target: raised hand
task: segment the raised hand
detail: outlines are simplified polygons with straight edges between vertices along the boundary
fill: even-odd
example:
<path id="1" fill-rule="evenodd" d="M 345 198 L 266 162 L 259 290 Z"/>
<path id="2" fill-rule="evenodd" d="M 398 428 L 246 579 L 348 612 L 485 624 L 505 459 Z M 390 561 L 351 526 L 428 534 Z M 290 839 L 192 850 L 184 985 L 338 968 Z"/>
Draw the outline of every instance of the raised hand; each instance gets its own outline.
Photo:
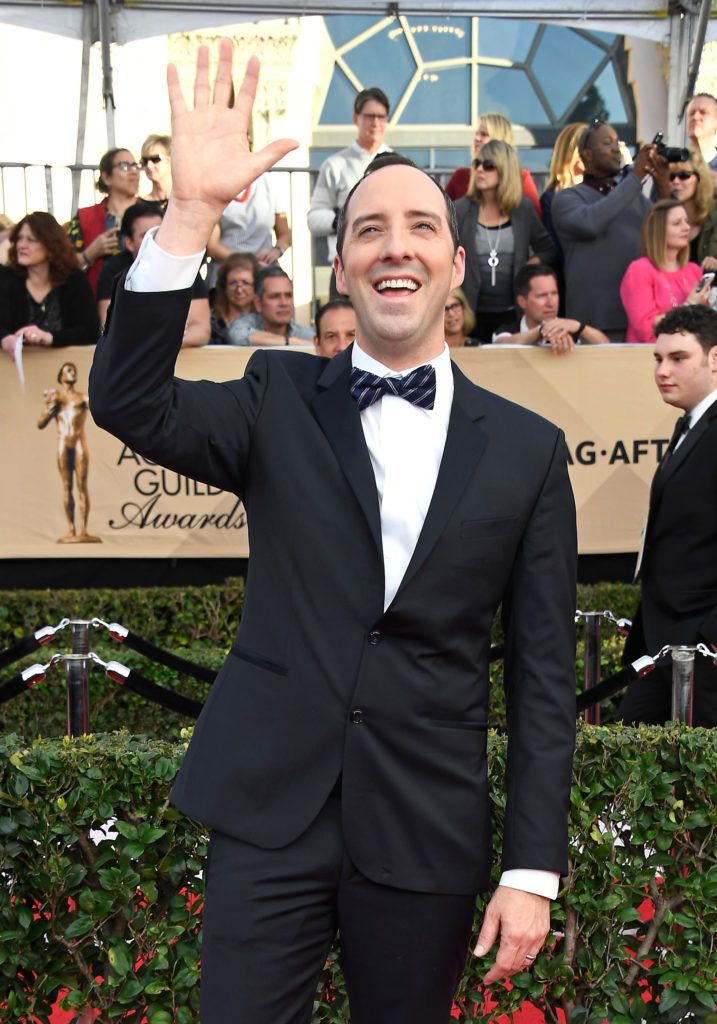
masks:
<path id="1" fill-rule="evenodd" d="M 257 152 L 250 152 L 247 135 L 258 80 L 259 62 L 255 57 L 248 62 L 244 78 L 233 106 L 229 106 L 231 97 L 233 48 L 230 39 L 220 41 L 218 66 L 213 92 L 210 96 L 208 47 L 199 47 L 197 59 L 193 109 L 188 108 L 180 87 L 176 67 L 169 64 L 167 78 L 172 120 L 172 190 L 164 220 L 157 234 L 157 243 L 167 251 L 180 255 L 196 252 L 205 247 L 212 229 L 228 203 L 260 175 L 298 145 L 291 139 L 276 140 Z"/>

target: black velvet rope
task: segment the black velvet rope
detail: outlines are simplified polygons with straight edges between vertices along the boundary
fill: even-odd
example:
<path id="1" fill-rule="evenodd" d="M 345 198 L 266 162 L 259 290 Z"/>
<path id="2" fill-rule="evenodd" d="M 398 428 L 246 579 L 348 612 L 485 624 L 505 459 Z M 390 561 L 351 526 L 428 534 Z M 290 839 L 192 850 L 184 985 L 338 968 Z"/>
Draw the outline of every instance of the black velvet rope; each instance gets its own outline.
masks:
<path id="1" fill-rule="evenodd" d="M 40 645 L 33 632 L 0 653 L 0 669 L 12 664 L 38 648 Z"/>
<path id="2" fill-rule="evenodd" d="M 611 696 L 620 690 L 625 688 L 632 683 L 639 677 L 633 666 L 629 665 L 595 686 L 586 690 L 577 696 L 577 711 L 579 715 L 588 708 Z"/>
<path id="3" fill-rule="evenodd" d="M 29 688 L 28 683 L 22 677 L 22 673 L 18 674 L 0 685 L 0 705 L 12 699 L 25 691 Z"/>
<path id="4" fill-rule="evenodd" d="M 208 683 L 213 683 L 217 672 L 180 657 L 157 647 L 152 643 L 130 631 L 122 641 L 124 645 L 152 660 L 181 673 Z"/>
<path id="5" fill-rule="evenodd" d="M 117 681 L 135 693 L 154 703 L 196 719 L 202 707 L 202 703 L 174 692 L 153 682 L 134 670 L 130 670 L 129 675 L 125 678 Z"/>

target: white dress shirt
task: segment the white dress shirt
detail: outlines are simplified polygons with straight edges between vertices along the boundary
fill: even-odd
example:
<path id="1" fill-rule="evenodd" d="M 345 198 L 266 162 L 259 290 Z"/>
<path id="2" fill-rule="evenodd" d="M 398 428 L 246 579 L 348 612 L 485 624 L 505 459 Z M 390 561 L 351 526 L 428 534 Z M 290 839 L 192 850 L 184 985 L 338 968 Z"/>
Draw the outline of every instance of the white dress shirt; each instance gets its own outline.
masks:
<path id="1" fill-rule="evenodd" d="M 436 396 L 433 410 L 422 409 L 397 396 L 387 395 L 360 413 L 362 427 L 374 471 L 380 506 L 385 581 L 384 592 L 384 610 L 389 606 L 397 591 L 415 548 L 434 490 L 445 443 L 453 396 L 453 374 L 448 346 L 431 362 L 436 371 Z M 144 238 L 135 262 L 128 272 L 125 285 L 128 290 L 145 292 L 177 290 L 191 287 L 199 270 L 204 252 L 184 257 L 173 256 L 161 249 L 153 239 L 157 229 L 152 229 Z M 560 878 L 555 872 L 533 869 L 512 869 L 502 873 L 499 884 L 555 899 Z M 352 365 L 380 376 L 404 376 L 410 369 L 399 374 L 372 358 L 355 341 L 352 351 Z"/>
<path id="2" fill-rule="evenodd" d="M 715 389 L 704 398 L 688 413 L 689 417 L 689 430 L 693 429 L 698 421 L 707 411 L 717 399 L 717 389 Z M 685 439 L 687 435 L 688 431 L 684 431 L 681 435 L 675 447 L 674 452 L 678 449 Z"/>

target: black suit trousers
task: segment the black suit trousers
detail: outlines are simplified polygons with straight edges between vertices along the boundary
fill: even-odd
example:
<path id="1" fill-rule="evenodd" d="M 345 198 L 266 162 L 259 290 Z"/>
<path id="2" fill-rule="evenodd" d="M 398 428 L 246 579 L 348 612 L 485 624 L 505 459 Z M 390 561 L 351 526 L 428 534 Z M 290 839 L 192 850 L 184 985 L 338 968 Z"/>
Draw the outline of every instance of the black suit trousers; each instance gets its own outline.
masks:
<path id="1" fill-rule="evenodd" d="M 310 827 L 297 840 L 280 849 L 266 850 L 214 831 L 208 861 L 204 918 L 201 993 L 201 1024 L 309 1024 L 321 968 L 338 929 L 341 939 L 341 959 L 353 1024 L 448 1024 L 453 994 L 465 964 L 475 905 L 475 896 L 418 893 L 375 884 L 360 874 L 347 855 L 343 841 L 341 796 L 334 792 Z"/>

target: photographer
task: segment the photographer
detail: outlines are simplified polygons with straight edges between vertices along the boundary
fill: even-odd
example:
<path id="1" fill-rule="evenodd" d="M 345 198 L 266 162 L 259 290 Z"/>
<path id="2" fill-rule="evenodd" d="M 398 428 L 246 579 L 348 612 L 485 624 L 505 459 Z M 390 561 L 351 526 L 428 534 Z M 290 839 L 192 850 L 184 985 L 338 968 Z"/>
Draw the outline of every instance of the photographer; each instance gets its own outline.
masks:
<path id="1" fill-rule="evenodd" d="M 642 193 L 643 180 L 655 172 L 655 164 L 660 162 L 654 143 L 641 147 L 629 172 L 618 182 L 621 160 L 618 134 L 609 124 L 595 119 L 583 132 L 578 147 L 585 169 L 583 183 L 557 193 L 553 202 L 553 223 L 565 255 L 566 316 L 581 323 L 590 323 L 606 333 L 611 341 L 623 341 L 627 323 L 619 292 L 621 280 L 629 264 L 638 257 L 642 223 L 651 203 Z M 669 190 L 662 181 L 658 186 L 668 198 Z"/>

